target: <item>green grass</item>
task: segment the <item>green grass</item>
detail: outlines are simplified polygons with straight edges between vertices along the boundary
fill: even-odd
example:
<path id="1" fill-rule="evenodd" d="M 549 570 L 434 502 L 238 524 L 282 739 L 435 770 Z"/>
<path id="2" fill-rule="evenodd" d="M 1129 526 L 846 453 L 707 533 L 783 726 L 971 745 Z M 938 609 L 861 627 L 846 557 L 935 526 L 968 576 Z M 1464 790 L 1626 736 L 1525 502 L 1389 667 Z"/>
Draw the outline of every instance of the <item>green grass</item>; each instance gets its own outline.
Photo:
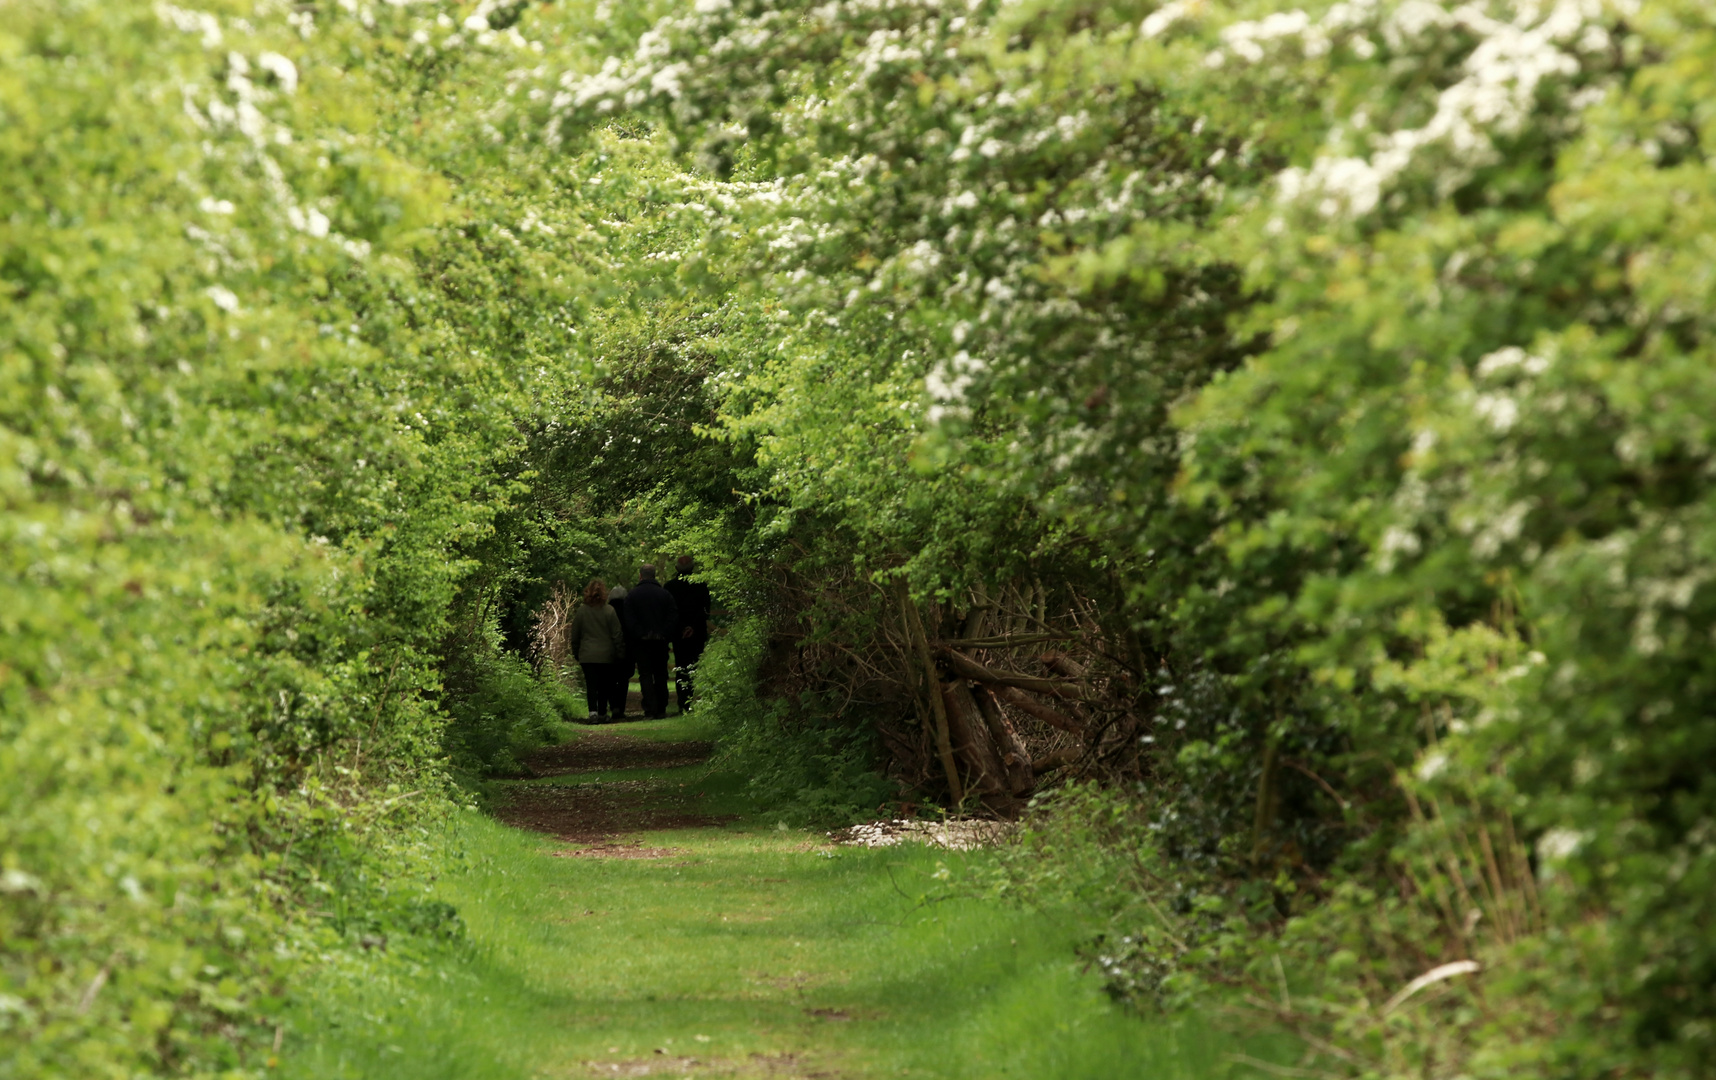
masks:
<path id="1" fill-rule="evenodd" d="M 660 720 L 630 720 L 616 724 L 590 725 L 572 725 L 574 733 L 594 731 L 619 732 L 628 737 L 654 742 L 713 741 L 718 736 L 714 722 L 694 712 L 682 715 L 672 715 Z"/>
<path id="2" fill-rule="evenodd" d="M 1197 1028 L 1141 1019 L 1112 1005 L 1076 960 L 1073 947 L 1092 930 L 1070 912 L 1030 912 L 971 898 L 933 900 L 965 859 L 986 859 L 910 846 L 875 850 L 829 848 L 818 835 L 742 821 L 729 827 L 645 834 L 644 844 L 678 851 L 652 861 L 555 857 L 563 842 L 510 829 L 474 812 L 461 818 L 445 835 L 450 870 L 439 884 L 441 896 L 458 907 L 469 929 L 466 941 L 450 946 L 410 945 L 355 961 L 322 977 L 302 1004 L 279 1071 L 285 1077 L 473 1080 L 594 1075 L 591 1066 L 668 1067 L 674 1058 L 696 1057 L 689 1075 L 877 1077 L 1191 1078 L 1224 1075 L 1223 1046 Z M 689 717 L 627 726 L 688 738 Z M 709 777 L 718 802 L 730 797 L 737 778 Z"/>
<path id="3" fill-rule="evenodd" d="M 664 769 L 633 768 L 598 770 L 557 775 L 527 782 L 533 784 L 569 786 L 643 780 L 660 781 L 689 785 L 696 784 L 701 785 L 708 777 L 708 769 L 702 765 L 689 765 L 683 767 Z"/>

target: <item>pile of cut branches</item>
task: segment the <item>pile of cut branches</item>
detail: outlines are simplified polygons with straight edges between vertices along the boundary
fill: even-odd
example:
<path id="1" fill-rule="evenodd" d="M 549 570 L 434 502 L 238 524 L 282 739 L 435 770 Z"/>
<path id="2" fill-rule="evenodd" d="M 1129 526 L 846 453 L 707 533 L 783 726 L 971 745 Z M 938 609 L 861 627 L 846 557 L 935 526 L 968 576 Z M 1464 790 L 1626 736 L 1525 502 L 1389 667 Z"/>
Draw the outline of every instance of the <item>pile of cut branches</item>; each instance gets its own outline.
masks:
<path id="1" fill-rule="evenodd" d="M 1153 694 L 1144 651 L 1132 633 L 1105 625 L 1096 599 L 1064 584 L 1052 590 L 1035 580 L 1015 579 L 994 590 L 976 586 L 959 599 L 913 599 L 902 580 L 887 586 L 856 580 L 821 578 L 815 588 L 795 579 L 779 608 L 792 622 L 774 633 L 774 661 L 764 673 L 768 693 L 790 697 L 826 691 L 874 716 L 892 775 L 908 787 L 955 805 L 1012 817 L 1037 790 L 1074 778 L 1138 778 L 1147 766 L 1138 749 L 1154 724 Z M 867 620 L 828 619 L 835 608 L 868 611 Z M 861 589 L 862 602 L 848 590 Z"/>

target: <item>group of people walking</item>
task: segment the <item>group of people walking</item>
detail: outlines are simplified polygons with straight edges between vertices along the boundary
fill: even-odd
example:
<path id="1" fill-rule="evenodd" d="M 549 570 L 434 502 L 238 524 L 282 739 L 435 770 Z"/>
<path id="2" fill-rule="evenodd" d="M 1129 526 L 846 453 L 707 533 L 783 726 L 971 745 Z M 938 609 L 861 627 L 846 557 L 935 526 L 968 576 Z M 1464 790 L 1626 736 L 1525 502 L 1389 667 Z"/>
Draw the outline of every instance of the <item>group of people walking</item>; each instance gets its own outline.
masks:
<path id="1" fill-rule="evenodd" d="M 694 671 L 708 641 L 712 598 L 706 585 L 690 580 L 696 565 L 689 555 L 676 559 L 677 577 L 663 585 L 658 582 L 654 564 L 641 565 L 636 585 L 607 587 L 601 578 L 590 580 L 569 626 L 569 651 L 583 670 L 589 719 L 593 723 L 625 719 L 631 672 L 637 671 L 644 717 L 658 719 L 667 716 L 669 655 L 670 651 L 680 713 L 688 711 L 692 703 Z"/>

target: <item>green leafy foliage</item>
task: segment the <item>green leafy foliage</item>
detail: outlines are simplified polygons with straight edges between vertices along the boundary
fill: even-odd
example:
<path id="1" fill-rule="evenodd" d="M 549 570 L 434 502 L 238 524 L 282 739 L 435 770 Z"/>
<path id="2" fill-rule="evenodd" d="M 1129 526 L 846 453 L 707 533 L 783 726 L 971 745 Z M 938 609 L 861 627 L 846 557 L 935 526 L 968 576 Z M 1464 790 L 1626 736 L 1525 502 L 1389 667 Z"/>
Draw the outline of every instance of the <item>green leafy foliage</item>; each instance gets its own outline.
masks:
<path id="1" fill-rule="evenodd" d="M 1709 726 L 1701 721 L 1709 589 L 1707 172 L 1712 24 L 1696 3 L 1496 3 L 1201 3 L 1011 6 L 712 4 L 665 15 L 629 57 L 568 78 L 543 123 L 563 127 L 626 109 L 650 109 L 716 177 L 694 207 L 709 223 L 680 274 L 730 285 L 751 311 L 723 425 L 754 447 L 763 573 L 789 576 L 804 640 L 848 645 L 878 632 L 876 584 L 904 574 L 920 594 L 956 599 L 1017 572 L 1106 579 L 1118 621 L 1137 634 L 1156 696 L 1144 817 L 1207 924 L 1174 949 L 1136 948 L 1138 987 L 1170 984 L 1151 966 L 1169 962 L 1306 1034 L 1328 1068 L 1381 1075 L 1697 1074 L 1711 1063 L 1708 934 Z M 1311 973 L 1330 951 L 1364 960 L 1278 994 L 1276 964 Z M 1395 1002 L 1419 976 L 1468 959 L 1484 974 L 1442 975 Z"/>
<path id="2" fill-rule="evenodd" d="M 412 853 L 411 826 L 448 806 L 443 707 L 460 719 L 455 749 L 495 742 L 485 765 L 547 733 L 565 710 L 526 668 L 496 652 L 492 587 L 517 574 L 517 556 L 498 536 L 516 523 L 525 376 L 567 344 L 575 258 L 522 225 L 526 170 L 469 109 L 505 96 L 500 74 L 536 52 L 515 32 L 449 42 L 451 4 L 399 9 L 26 3 L 12 6 L 0 35 L 0 288 L 0 628 L 0 1056 L 7 1076 L 238 1075 L 265 1063 L 281 1001 L 303 959 L 391 928 L 439 933 L 447 915 L 413 895 L 428 867 Z"/>
<path id="3" fill-rule="evenodd" d="M 759 685 L 769 665 L 780 660 L 771 654 L 769 622 L 754 613 L 740 619 L 710 645 L 699 664 L 697 714 L 715 725 L 721 736 L 721 767 L 748 778 L 746 789 L 758 808 L 792 824 L 843 824 L 876 811 L 896 794 L 896 786 L 877 771 L 873 729 L 861 718 L 841 717 L 833 702 L 765 697 Z"/>
<path id="4" fill-rule="evenodd" d="M 448 673 L 458 684 L 448 700 L 449 724 L 446 745 L 454 768 L 476 778 L 492 772 L 517 772 L 519 753 L 561 740 L 562 725 L 584 718 L 583 704 L 566 686 L 538 677 L 525 660 L 515 654 L 498 652 L 478 654 L 469 667 Z"/>
<path id="5" fill-rule="evenodd" d="M 1303 1036 L 1308 1067 L 1365 1076 L 1705 1075 L 1716 1058 L 1711 680 L 1711 180 L 1716 24 L 1695 0 L 1193 2 L 933 4 L 702 3 L 668 9 L 437 3 L 301 7 L 225 1 L 208 6 L 15 3 L 0 34 L 0 630 L 0 1040 L 15 1075 L 206 1075 L 257 1068 L 298 959 L 392 926 L 434 935 L 454 924 L 422 897 L 413 826 L 450 806 L 449 778 L 506 769 L 577 710 L 562 685 L 521 658 L 545 599 L 593 575 L 628 581 L 636 561 L 690 552 L 742 619 L 706 655 L 704 702 L 765 799 L 806 820 L 865 811 L 891 794 L 877 766 L 917 691 L 866 652 L 925 604 L 933 636 L 958 636 L 997 595 L 1070 598 L 1130 709 L 1128 787 L 1067 792 L 1029 837 L 1002 891 L 1072 890 L 1113 922 L 1094 952 L 1117 993 L 1142 1005 L 1218 1001 Z"/>

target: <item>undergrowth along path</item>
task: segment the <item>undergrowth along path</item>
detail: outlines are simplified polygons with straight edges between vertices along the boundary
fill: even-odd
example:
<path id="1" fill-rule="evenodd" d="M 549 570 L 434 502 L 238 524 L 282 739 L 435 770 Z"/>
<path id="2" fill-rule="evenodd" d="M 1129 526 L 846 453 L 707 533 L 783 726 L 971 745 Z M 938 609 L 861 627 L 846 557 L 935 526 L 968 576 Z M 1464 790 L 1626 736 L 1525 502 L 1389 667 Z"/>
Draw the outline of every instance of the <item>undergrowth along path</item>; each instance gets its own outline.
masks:
<path id="1" fill-rule="evenodd" d="M 837 848 L 824 837 L 746 813 L 742 777 L 710 771 L 708 734 L 688 718 L 580 729 L 572 741 L 531 758 L 532 777 L 499 785 L 496 818 L 469 814 L 445 838 L 450 866 L 438 894 L 460 910 L 468 931 L 449 946 L 402 946 L 324 979 L 296 1024 L 281 1068 L 288 1077 L 486 1078 L 643 1076 L 860 1078 L 899 1077 L 1189 1078 L 1223 1075 L 1223 1054 L 1199 1029 L 1141 1020 L 1113 1006 L 1075 958 L 1073 945 L 1092 929 L 1071 913 L 1032 913 L 989 901 L 948 897 L 944 882 L 983 852 L 943 852 L 912 844 L 883 849 Z"/>

